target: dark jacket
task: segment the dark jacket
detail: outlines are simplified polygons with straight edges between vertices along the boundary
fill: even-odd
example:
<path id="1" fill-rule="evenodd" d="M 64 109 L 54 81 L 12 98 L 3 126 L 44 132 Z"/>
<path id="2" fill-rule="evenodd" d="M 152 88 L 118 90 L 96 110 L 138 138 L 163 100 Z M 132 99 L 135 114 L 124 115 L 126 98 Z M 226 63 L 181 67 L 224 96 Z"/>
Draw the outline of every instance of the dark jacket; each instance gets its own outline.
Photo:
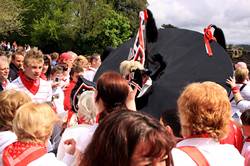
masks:
<path id="1" fill-rule="evenodd" d="M 10 63 L 10 68 L 8 80 L 11 82 L 17 78 L 18 77 L 19 69 L 20 68 L 18 68 L 12 63 Z"/>

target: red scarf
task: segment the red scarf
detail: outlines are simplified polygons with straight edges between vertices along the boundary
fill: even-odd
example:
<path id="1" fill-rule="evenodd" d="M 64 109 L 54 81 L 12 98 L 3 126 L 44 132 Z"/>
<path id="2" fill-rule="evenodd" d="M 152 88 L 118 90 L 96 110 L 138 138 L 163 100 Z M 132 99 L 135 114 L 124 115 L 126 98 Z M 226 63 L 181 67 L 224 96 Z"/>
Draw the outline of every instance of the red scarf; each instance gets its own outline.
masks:
<path id="1" fill-rule="evenodd" d="M 24 142 L 19 141 L 15 142 L 6 147 L 3 152 L 3 165 L 8 166 L 25 166 L 29 164 L 31 162 L 39 158 L 45 154 L 47 153 L 47 151 L 45 145 L 40 143 Z"/>
<path id="2" fill-rule="evenodd" d="M 40 79 L 36 80 L 33 80 L 29 78 L 22 72 L 21 71 L 19 75 L 22 82 L 25 87 L 34 95 L 38 92 L 40 84 Z"/>

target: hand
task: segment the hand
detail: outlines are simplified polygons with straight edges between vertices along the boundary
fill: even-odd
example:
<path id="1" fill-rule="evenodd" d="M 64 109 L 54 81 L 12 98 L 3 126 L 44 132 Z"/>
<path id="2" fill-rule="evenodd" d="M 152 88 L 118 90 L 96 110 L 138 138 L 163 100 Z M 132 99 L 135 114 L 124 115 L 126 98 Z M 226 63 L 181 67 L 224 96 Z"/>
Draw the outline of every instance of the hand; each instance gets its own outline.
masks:
<path id="1" fill-rule="evenodd" d="M 236 82 L 234 77 L 232 78 L 233 77 L 228 77 L 230 78 L 226 80 L 226 83 L 230 85 L 231 87 L 232 88 L 236 86 Z"/>
<path id="2" fill-rule="evenodd" d="M 140 86 L 134 82 L 130 82 L 130 85 L 134 86 L 134 89 L 131 88 L 131 86 L 129 86 L 129 93 L 126 101 L 126 105 L 128 108 L 128 109 L 136 111 L 136 108 L 135 99 L 138 89 L 140 89 Z"/>
<path id="3" fill-rule="evenodd" d="M 64 145 L 66 153 L 71 154 L 69 155 L 74 155 L 74 154 L 76 150 L 76 141 L 72 138 L 70 139 L 68 139 L 64 141 Z"/>

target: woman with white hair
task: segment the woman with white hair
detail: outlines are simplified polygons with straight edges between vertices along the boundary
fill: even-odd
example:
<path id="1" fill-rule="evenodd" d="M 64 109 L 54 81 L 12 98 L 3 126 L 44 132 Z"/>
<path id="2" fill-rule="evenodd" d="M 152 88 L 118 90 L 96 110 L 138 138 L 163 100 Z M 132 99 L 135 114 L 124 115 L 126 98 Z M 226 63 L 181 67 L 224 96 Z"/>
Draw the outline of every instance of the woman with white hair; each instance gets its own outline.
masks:
<path id="1" fill-rule="evenodd" d="M 67 142 L 66 144 L 72 144 L 72 143 L 76 144 L 76 149 L 79 149 L 78 146 L 82 147 L 88 145 L 89 139 L 92 137 L 86 137 L 85 136 L 86 140 L 79 140 L 80 135 L 92 135 L 95 130 L 97 126 L 96 121 L 96 116 L 98 112 L 95 105 L 94 94 L 96 93 L 93 91 L 84 91 L 80 96 L 78 102 L 78 113 L 74 115 L 71 119 L 74 119 L 74 122 L 70 122 L 75 124 L 65 130 L 62 136 L 60 143 L 58 147 L 57 157 L 60 161 L 61 160 L 66 156 L 67 159 L 67 155 L 65 152 L 69 147 L 64 143 Z M 75 156 L 77 157 L 78 153 L 79 154 L 78 150 L 76 150 Z"/>

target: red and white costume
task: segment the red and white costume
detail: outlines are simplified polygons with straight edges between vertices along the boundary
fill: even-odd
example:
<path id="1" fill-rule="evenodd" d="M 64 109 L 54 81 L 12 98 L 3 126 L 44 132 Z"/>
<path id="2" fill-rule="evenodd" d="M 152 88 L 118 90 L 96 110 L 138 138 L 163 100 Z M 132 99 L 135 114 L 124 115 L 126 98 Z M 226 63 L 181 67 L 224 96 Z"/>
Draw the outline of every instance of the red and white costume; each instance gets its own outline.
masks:
<path id="1" fill-rule="evenodd" d="M 174 163 L 175 166 L 184 166 L 182 165 L 189 166 L 197 166 L 197 165 L 194 160 L 191 159 L 188 154 L 177 148 L 179 147 L 192 146 L 196 147 L 202 154 L 206 159 L 210 166 L 217 166 L 221 165 L 232 166 L 244 166 L 244 157 L 241 156 L 239 152 L 233 145 L 225 144 L 221 144 L 213 139 L 214 138 L 188 138 L 179 142 L 176 147 L 177 147 L 172 150 L 173 159 Z"/>
<path id="2" fill-rule="evenodd" d="M 0 133 L 0 166 L 3 166 L 2 159 L 3 150 L 9 145 L 12 144 L 12 143 L 17 141 L 17 137 L 16 137 L 15 133 L 14 133 L 11 131 L 3 131 L 1 132 Z"/>
<path id="3" fill-rule="evenodd" d="M 32 99 L 32 101 L 39 102 L 39 103 L 44 102 L 51 101 L 52 97 L 52 88 L 51 83 L 40 78 L 36 81 L 37 83 L 38 84 L 34 86 L 33 87 L 31 83 L 29 86 L 25 85 L 26 84 L 22 82 L 21 77 L 19 77 L 16 79 L 7 86 L 7 89 L 13 89 L 18 91 L 22 91 L 29 95 Z M 22 76 L 24 77 L 26 76 Z M 25 79 L 27 78 L 23 78 Z"/>
<path id="4" fill-rule="evenodd" d="M 11 144 L 4 149 L 3 156 L 3 164 L 6 166 L 23 166 L 27 165 L 31 166 L 48 165 L 53 165 L 63 166 L 67 165 L 55 158 L 54 154 L 48 153 L 46 148 L 45 145 L 40 143 L 26 142 L 25 142 L 18 141 Z"/>

